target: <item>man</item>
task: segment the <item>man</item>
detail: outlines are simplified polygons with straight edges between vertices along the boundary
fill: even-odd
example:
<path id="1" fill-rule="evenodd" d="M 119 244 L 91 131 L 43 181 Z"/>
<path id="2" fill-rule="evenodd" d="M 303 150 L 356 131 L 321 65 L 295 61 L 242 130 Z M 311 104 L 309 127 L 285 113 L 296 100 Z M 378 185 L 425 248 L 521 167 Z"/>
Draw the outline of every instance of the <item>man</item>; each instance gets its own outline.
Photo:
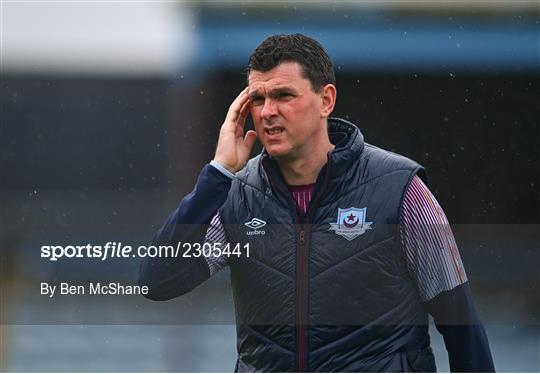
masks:
<path id="1" fill-rule="evenodd" d="M 349 122 L 329 117 L 336 102 L 336 87 L 332 63 L 320 44 L 311 38 L 297 34 L 270 36 L 256 49 L 248 61 L 248 85 L 232 103 L 222 126 L 214 159 L 203 168 L 193 191 L 184 198 L 154 239 L 154 244 L 175 246 L 177 242 L 249 244 L 249 251 L 238 244 L 236 256 L 225 251 L 187 258 L 163 259 L 145 259 L 141 267 L 141 283 L 149 286 L 151 299 L 164 300 L 185 294 L 225 266 L 229 266 L 236 310 L 238 359 L 235 371 L 436 371 L 428 333 L 428 312 L 434 317 L 438 330 L 443 334 L 452 371 L 494 371 L 486 335 L 476 313 L 467 280 L 455 242 L 443 212 L 425 185 L 423 168 L 413 161 L 365 143 L 359 130 Z M 264 147 L 262 154 L 248 161 L 250 152 L 257 136 Z M 243 131 L 249 112 L 253 119 L 256 131 Z"/>

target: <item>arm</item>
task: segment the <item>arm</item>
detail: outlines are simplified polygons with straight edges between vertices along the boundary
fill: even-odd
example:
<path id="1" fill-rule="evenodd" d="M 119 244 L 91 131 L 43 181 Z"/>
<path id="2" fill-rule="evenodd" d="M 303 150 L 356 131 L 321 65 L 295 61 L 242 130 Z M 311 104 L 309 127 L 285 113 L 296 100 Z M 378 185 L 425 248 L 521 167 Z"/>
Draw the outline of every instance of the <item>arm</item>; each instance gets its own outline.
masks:
<path id="1" fill-rule="evenodd" d="M 249 113 L 250 103 L 246 88 L 238 96 L 231 105 L 221 128 L 214 160 L 202 170 L 193 191 L 184 198 L 153 239 L 153 245 L 167 245 L 176 247 L 179 242 L 196 243 L 224 238 L 223 229 L 219 221 L 219 216 L 215 216 L 212 226 L 207 230 L 208 224 L 226 199 L 234 173 L 243 168 L 248 159 L 257 135 L 254 131 L 250 130 L 244 135 L 244 124 Z M 144 258 L 141 264 L 139 284 L 148 286 L 149 291 L 147 297 L 154 300 L 167 300 L 185 294 L 207 279 L 225 264 L 219 259 L 205 259 L 204 256 L 183 258 L 180 252 L 176 258 Z"/>
<path id="2" fill-rule="evenodd" d="M 445 291 L 425 303 L 426 308 L 433 317 L 438 331 L 442 334 L 449 357 L 450 368 L 452 372 L 494 372 L 495 370 L 486 333 L 476 310 L 472 294 L 468 282 L 467 282 L 449 291 Z"/>
<path id="3" fill-rule="evenodd" d="M 401 217 L 401 236 L 409 272 L 416 284 L 426 309 L 433 317 L 438 331 L 442 334 L 449 357 L 450 369 L 454 372 L 493 372 L 494 366 L 486 334 L 476 310 L 467 278 L 450 226 L 442 209 L 434 197 L 419 177 L 415 176 L 409 186 L 404 198 Z"/>
<path id="4" fill-rule="evenodd" d="M 207 164 L 202 170 L 193 191 L 182 200 L 179 206 L 169 217 L 163 226 L 157 233 L 151 243 L 156 246 L 169 245 L 176 247 L 177 243 L 202 243 L 207 241 L 206 237 L 207 228 L 212 218 L 226 199 L 231 183 L 231 179 L 213 166 Z M 167 300 L 185 294 L 210 277 L 210 267 L 204 256 L 198 257 L 182 257 L 180 250 L 178 257 L 164 258 L 144 258 L 141 264 L 139 284 L 148 286 L 149 290 L 147 297 L 154 300 Z M 216 228 L 220 228 L 219 216 L 207 232 L 215 232 Z"/>

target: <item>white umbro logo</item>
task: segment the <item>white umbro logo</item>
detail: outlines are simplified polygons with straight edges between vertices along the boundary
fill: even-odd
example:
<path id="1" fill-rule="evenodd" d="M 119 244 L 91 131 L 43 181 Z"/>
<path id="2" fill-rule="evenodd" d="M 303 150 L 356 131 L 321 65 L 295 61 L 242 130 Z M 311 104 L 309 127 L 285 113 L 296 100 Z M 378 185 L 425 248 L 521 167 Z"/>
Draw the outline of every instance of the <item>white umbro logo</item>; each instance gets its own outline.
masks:
<path id="1" fill-rule="evenodd" d="M 265 231 L 263 230 L 258 230 L 262 227 L 266 225 L 266 222 L 262 220 L 257 218 L 254 218 L 250 221 L 243 224 L 253 230 L 249 231 L 245 231 L 247 235 L 265 235 Z"/>
<path id="2" fill-rule="evenodd" d="M 266 222 L 262 220 L 257 218 L 254 218 L 250 221 L 245 223 L 246 226 L 252 229 L 257 229 L 266 225 Z"/>

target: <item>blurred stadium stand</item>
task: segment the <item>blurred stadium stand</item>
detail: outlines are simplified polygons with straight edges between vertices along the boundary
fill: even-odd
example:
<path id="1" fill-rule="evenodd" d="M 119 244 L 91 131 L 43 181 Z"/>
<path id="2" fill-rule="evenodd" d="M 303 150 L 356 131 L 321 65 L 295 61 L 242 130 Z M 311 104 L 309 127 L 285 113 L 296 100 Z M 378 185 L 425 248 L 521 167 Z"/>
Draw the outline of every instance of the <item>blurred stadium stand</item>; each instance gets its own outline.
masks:
<path id="1" fill-rule="evenodd" d="M 39 246 L 46 244 L 101 242 L 112 239 L 145 245 L 182 196 L 191 190 L 198 171 L 211 158 L 225 111 L 245 82 L 244 70 L 250 52 L 270 33 L 303 32 L 321 41 L 333 59 L 337 73 L 338 103 L 334 114 L 357 123 L 369 143 L 412 157 L 427 167 L 431 187 L 452 222 L 468 274 L 491 341 L 498 371 L 540 371 L 540 172 L 540 12 L 536 1 L 409 2 L 394 1 L 378 3 L 227 3 L 179 3 L 1 2 L 0 13 L 2 24 L 1 48 L 0 227 L 0 322 L 0 371 L 228 371 L 234 369 L 235 341 L 232 302 L 226 270 L 190 295 L 167 303 L 153 303 L 137 298 L 124 303 L 107 299 L 72 299 L 52 305 L 38 298 L 35 286 L 41 281 L 69 278 L 90 279 L 119 276 L 126 280 L 136 277 L 136 263 L 96 265 L 80 262 L 52 266 L 39 259 Z M 439 370 L 448 370 L 443 344 L 435 329 L 432 334 Z"/>

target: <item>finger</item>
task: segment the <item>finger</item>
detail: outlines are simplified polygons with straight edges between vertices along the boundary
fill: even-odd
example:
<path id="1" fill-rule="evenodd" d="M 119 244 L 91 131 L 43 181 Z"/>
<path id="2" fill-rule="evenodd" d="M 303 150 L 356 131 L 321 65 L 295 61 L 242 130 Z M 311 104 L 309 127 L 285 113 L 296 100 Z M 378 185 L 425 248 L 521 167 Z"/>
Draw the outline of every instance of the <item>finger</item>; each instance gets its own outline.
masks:
<path id="1" fill-rule="evenodd" d="M 243 138 L 244 136 L 244 128 L 249 111 L 250 105 L 250 99 L 243 104 L 236 122 L 235 135 L 236 138 Z"/>
<path id="2" fill-rule="evenodd" d="M 246 104 L 248 108 L 249 107 L 250 103 L 249 97 L 246 91 L 239 99 L 238 101 L 234 103 L 233 113 L 233 119 L 234 121 L 238 121 L 246 110 Z"/>
<path id="3" fill-rule="evenodd" d="M 243 140 L 243 147 L 241 147 L 240 156 L 242 159 L 247 161 L 251 153 L 251 151 L 255 142 L 257 138 L 257 134 L 254 130 L 249 130 L 246 134 Z"/>
<path id="4" fill-rule="evenodd" d="M 235 130 L 235 137 L 238 138 L 243 139 L 244 135 L 244 132 L 243 125 L 237 124 Z"/>
<path id="5" fill-rule="evenodd" d="M 232 103 L 229 108 L 229 109 L 226 120 L 229 120 L 233 122 L 236 122 L 240 113 L 240 111 L 245 102 L 249 99 L 247 92 L 248 88 L 246 87 L 237 97 Z"/>
<path id="6" fill-rule="evenodd" d="M 244 126 L 246 120 L 249 113 L 249 110 L 251 105 L 251 101 L 248 99 L 242 106 L 240 110 L 239 115 L 237 120 L 237 124 L 243 126 Z"/>
<path id="7" fill-rule="evenodd" d="M 246 147 L 250 152 L 256 140 L 258 135 L 257 134 L 254 130 L 249 130 L 246 134 L 244 140 Z"/>
<path id="8" fill-rule="evenodd" d="M 242 107 L 244 103 L 248 100 L 247 96 L 244 97 L 245 101 L 243 100 L 239 102 L 235 104 L 235 108 L 231 107 L 228 112 L 224 122 L 223 127 L 229 131 L 233 131 L 234 132 L 239 120 L 241 107 Z M 236 106 L 236 104 L 238 104 L 238 106 Z"/>

